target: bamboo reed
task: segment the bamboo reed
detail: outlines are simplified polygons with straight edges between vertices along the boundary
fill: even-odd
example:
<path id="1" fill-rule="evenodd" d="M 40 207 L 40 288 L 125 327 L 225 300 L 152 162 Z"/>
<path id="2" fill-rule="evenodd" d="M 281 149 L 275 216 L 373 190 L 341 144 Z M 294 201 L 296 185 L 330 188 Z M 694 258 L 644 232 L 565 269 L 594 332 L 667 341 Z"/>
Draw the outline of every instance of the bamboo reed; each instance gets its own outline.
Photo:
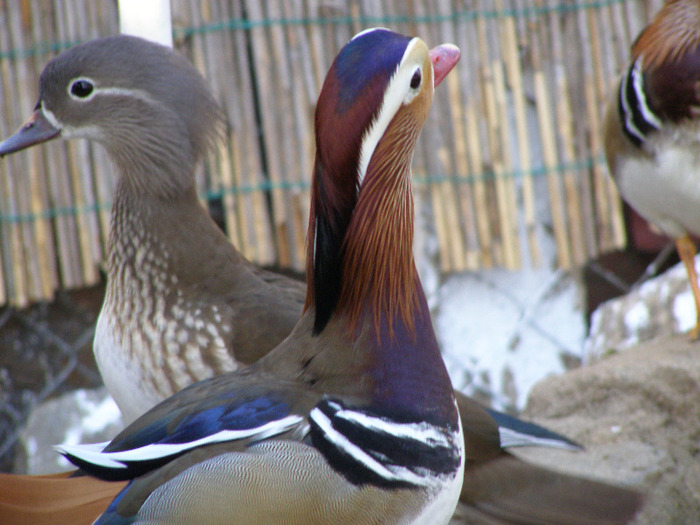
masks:
<path id="1" fill-rule="evenodd" d="M 360 0 L 327 3 L 320 0 L 179 0 L 172 2 L 176 31 L 193 28 L 175 44 L 205 74 L 229 122 L 226 134 L 198 178 L 199 195 L 221 191 L 226 231 L 245 256 L 257 263 L 303 268 L 308 211 L 308 184 L 314 157 L 313 114 L 318 90 L 333 57 L 355 32 L 377 24 L 422 37 L 431 45 L 453 40 L 463 49 L 462 61 L 440 89 L 415 157 L 419 213 L 432 217 L 441 270 L 451 272 L 499 265 L 514 269 L 526 261 L 535 266 L 542 263 L 540 224 L 542 204 L 547 203 L 557 252 L 556 265 L 568 268 L 625 243 L 622 213 L 616 189 L 600 161 L 602 146 L 599 131 L 605 97 L 627 59 L 630 42 L 659 8 L 663 0 L 645 0 L 582 5 L 564 9 L 554 0 L 436 1 Z M 55 143 L 0 161 L 0 304 L 25 305 L 37 299 L 49 299 L 57 287 L 85 286 L 98 278 L 96 264 L 104 257 L 109 230 L 109 208 L 116 178 L 103 150 L 83 144 Z M 5 136 L 15 130 L 33 104 L 37 75 L 51 55 L 43 51 L 23 57 L 21 51 L 48 42 L 72 43 L 116 32 L 116 6 L 84 0 L 26 0 L 7 4 L 0 14 L 0 130 Z M 533 173 L 544 172 L 542 184 Z M 7 54 L 20 49 L 17 58 Z"/>
<path id="2" fill-rule="evenodd" d="M 502 16 L 500 28 L 501 45 L 512 96 L 518 148 L 518 162 L 517 171 L 522 172 L 522 189 L 523 219 L 530 257 L 531 264 L 535 266 L 539 265 L 540 259 L 539 249 L 536 234 L 535 197 L 532 175 L 531 150 L 526 112 L 525 89 L 523 82 L 520 59 L 518 55 L 516 26 L 513 16 Z M 503 9 L 503 0 L 496 0 L 497 9 Z"/>

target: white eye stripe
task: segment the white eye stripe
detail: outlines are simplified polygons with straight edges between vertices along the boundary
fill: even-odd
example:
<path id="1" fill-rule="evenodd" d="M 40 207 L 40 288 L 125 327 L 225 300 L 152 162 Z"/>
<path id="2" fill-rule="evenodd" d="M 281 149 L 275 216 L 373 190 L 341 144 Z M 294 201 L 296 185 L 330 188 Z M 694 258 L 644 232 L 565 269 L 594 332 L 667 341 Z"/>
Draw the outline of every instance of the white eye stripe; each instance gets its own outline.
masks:
<path id="1" fill-rule="evenodd" d="M 389 82 L 382 102 L 376 117 L 362 138 L 359 160 L 357 190 L 361 188 L 369 162 L 379 141 L 384 134 L 389 124 L 401 106 L 408 103 L 416 96 L 420 89 L 414 90 L 410 88 L 410 81 L 416 69 L 403 67 L 415 46 L 419 43 L 420 39 L 416 37 L 411 40 L 407 46 L 401 61 Z M 418 63 L 416 67 L 422 67 Z"/>
<path id="2" fill-rule="evenodd" d="M 69 97 L 75 100 L 83 101 L 87 101 L 93 98 L 95 89 L 95 82 L 88 77 L 78 77 L 70 80 L 67 85 L 66 89 Z M 77 83 L 84 82 L 89 84 L 92 88 L 92 92 L 88 95 L 84 97 L 81 97 L 73 93 L 73 90 Z"/>
<path id="3" fill-rule="evenodd" d="M 421 78 L 418 85 L 415 88 L 409 85 L 409 89 L 406 94 L 402 102 L 404 106 L 405 105 L 409 104 L 415 97 L 419 93 L 422 86 L 422 78 Z M 413 72 L 410 78 L 411 83 L 416 72 L 421 72 L 421 68 L 419 65 Z"/>
<path id="4" fill-rule="evenodd" d="M 99 95 L 108 96 L 123 96 L 135 98 L 148 102 L 153 102 L 152 98 L 145 90 L 116 87 L 99 87 L 93 80 L 88 77 L 78 77 L 73 79 L 68 83 L 67 90 L 69 96 L 74 100 L 81 102 L 86 102 L 90 101 Z M 82 97 L 77 96 L 72 93 L 72 89 L 75 83 L 81 81 L 89 82 L 92 86 L 92 91 L 88 96 Z"/>
<path id="5" fill-rule="evenodd" d="M 415 36 L 409 43 L 407 46 L 399 66 L 400 67 L 402 66 L 410 55 L 413 49 L 418 43 L 421 40 Z"/>

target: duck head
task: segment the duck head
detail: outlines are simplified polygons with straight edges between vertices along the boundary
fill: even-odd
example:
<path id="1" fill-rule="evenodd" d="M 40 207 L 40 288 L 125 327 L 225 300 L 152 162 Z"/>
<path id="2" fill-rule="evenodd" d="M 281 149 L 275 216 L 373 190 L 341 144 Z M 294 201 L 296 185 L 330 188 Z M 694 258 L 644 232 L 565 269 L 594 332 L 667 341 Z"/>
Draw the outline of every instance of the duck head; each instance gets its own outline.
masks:
<path id="1" fill-rule="evenodd" d="M 193 167 L 210 146 L 220 131 L 222 122 L 220 110 L 201 75 L 186 59 L 164 46 L 132 36 L 121 35 L 90 41 L 63 52 L 47 64 L 40 77 L 39 98 L 33 114 L 15 134 L 0 144 L 0 156 L 55 138 L 87 138 L 103 144 L 126 180 L 138 191 L 156 192 L 168 195 L 192 184 Z"/>
<path id="2" fill-rule="evenodd" d="M 382 311 L 392 318 L 398 310 L 407 320 L 413 301 L 416 278 L 412 254 L 413 208 L 410 184 L 410 165 L 415 144 L 432 102 L 433 91 L 459 59 L 459 49 L 449 43 L 430 50 L 420 38 L 412 38 L 376 27 L 359 33 L 340 51 L 328 73 L 320 94 L 315 116 L 316 154 L 312 185 L 307 272 L 308 288 L 306 306 L 315 308 L 314 333 L 322 331 L 334 312 L 346 311 L 353 326 L 368 300 L 376 318 Z"/>

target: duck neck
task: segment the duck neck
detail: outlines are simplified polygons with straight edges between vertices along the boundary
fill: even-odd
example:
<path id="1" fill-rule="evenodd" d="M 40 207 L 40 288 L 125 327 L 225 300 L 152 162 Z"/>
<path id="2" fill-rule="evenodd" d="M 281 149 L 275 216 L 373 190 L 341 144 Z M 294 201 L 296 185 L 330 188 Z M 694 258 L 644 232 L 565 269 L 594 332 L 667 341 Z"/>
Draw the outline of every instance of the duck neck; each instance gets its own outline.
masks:
<path id="1" fill-rule="evenodd" d="M 417 285 L 420 289 L 412 253 L 413 235 L 413 216 L 414 210 L 410 184 L 410 170 L 406 166 L 403 173 L 397 173 L 385 180 L 374 177 L 367 177 L 343 243 L 342 279 L 336 312 L 347 317 L 352 329 L 363 313 L 367 312 L 377 328 L 382 323 L 386 323 L 390 334 L 395 320 L 400 318 L 407 329 L 412 332 L 413 315 L 417 308 Z M 388 183 L 395 186 L 389 191 L 381 187 Z"/>
<path id="2" fill-rule="evenodd" d="M 308 273 L 307 305 L 315 308 L 315 333 L 321 333 L 330 319 L 347 324 L 347 331 L 365 360 L 363 375 L 369 379 L 372 405 L 412 420 L 429 420 L 439 423 L 456 423 L 456 412 L 451 384 L 438 347 L 427 304 L 413 260 L 413 207 L 410 166 L 413 148 L 419 129 L 396 118 L 377 145 L 361 183 L 348 185 L 346 179 L 334 177 L 317 163 L 315 175 L 310 235 L 314 242 L 308 255 L 314 266 Z M 346 198 L 323 201 L 323 194 L 340 195 L 344 189 Z M 395 125 L 402 133 L 392 133 Z"/>
<path id="3" fill-rule="evenodd" d="M 132 182 L 138 178 L 129 173 L 122 172 L 118 182 L 112 207 L 108 273 L 110 278 L 108 286 L 121 286 L 120 281 L 130 274 L 133 278 L 147 276 L 152 279 L 156 277 L 171 280 L 192 281 L 220 255 L 216 248 L 223 243 L 228 245 L 223 234 L 214 223 L 199 201 L 194 184 L 194 177 L 191 172 L 187 178 L 188 182 L 177 192 L 171 191 L 155 195 L 153 191 L 142 191 L 140 185 Z M 241 256 L 234 250 L 226 250 L 226 257 L 235 258 Z M 166 175 L 153 174 L 148 178 L 157 179 Z M 125 273 L 125 267 L 134 270 Z"/>
<path id="4" fill-rule="evenodd" d="M 684 57 L 688 53 L 697 54 L 696 49 L 700 43 L 700 33 L 698 29 L 700 22 L 700 5 L 697 1 L 671 0 L 664 4 L 652 21 L 637 38 L 632 47 L 632 56 L 635 60 L 643 54 L 645 70 L 656 67 L 667 61 L 673 63 Z"/>
<path id="5" fill-rule="evenodd" d="M 195 180 L 194 175 L 197 163 L 190 150 L 184 143 L 178 147 L 177 141 L 160 140 L 154 144 L 137 137 L 132 141 L 120 141 L 118 147 L 108 144 L 107 149 L 120 174 L 116 198 L 139 198 L 163 201 L 177 201 L 194 191 Z"/>
<path id="6" fill-rule="evenodd" d="M 416 291 L 416 272 L 412 253 L 414 208 L 412 195 L 410 166 L 413 148 L 420 129 L 396 118 L 377 145 L 365 172 L 361 180 L 337 176 L 338 167 L 322 165 L 317 158 L 314 182 L 309 237 L 314 242 L 309 247 L 307 306 L 315 306 L 315 333 L 320 332 L 333 314 L 346 316 L 352 330 L 364 311 L 368 311 L 378 327 L 381 315 L 386 315 L 391 329 L 391 322 L 400 315 L 407 327 L 411 326 L 412 313 L 417 306 Z M 397 127 L 402 133 L 391 133 Z"/>
<path id="7" fill-rule="evenodd" d="M 438 425 L 446 423 L 456 425 L 457 413 L 450 379 L 442 358 L 432 324 L 429 309 L 418 276 L 414 275 L 415 305 L 408 323 L 399 312 L 393 319 L 383 314 L 379 316 L 379 324 L 372 318 L 365 343 L 370 349 L 371 357 L 369 361 L 368 374 L 371 378 L 372 390 L 372 405 L 407 421 L 424 421 Z"/>

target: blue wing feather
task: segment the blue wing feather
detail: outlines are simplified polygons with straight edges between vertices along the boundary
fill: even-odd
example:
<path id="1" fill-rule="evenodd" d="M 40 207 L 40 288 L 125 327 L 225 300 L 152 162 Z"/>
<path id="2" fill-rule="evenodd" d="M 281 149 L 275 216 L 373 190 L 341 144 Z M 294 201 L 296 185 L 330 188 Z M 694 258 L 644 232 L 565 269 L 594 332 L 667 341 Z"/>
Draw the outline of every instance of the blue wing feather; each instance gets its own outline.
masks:
<path id="1" fill-rule="evenodd" d="M 273 389 L 266 388 L 258 383 L 252 387 L 225 392 L 200 400 L 196 389 L 186 393 L 178 400 L 179 394 L 150 411 L 126 429 L 101 451 L 89 447 L 64 447 L 61 451 L 69 460 L 90 474 L 103 479 L 118 480 L 132 479 L 163 465 L 199 446 L 226 442 L 241 443 L 233 446 L 246 446 L 250 442 L 276 435 L 285 432 L 301 422 L 308 413 L 302 406 L 313 403 L 316 396 L 306 402 L 301 395 L 301 411 L 295 409 L 293 399 L 300 400 L 298 393 L 281 385 Z"/>
<path id="2" fill-rule="evenodd" d="M 281 419 L 289 415 L 291 411 L 289 404 L 279 399 L 266 396 L 251 399 L 240 402 L 216 406 L 206 410 L 192 414 L 184 419 L 173 432 L 159 440 L 158 443 L 183 443 L 193 441 L 218 432 L 222 430 L 242 430 L 259 427 L 267 423 Z"/>

